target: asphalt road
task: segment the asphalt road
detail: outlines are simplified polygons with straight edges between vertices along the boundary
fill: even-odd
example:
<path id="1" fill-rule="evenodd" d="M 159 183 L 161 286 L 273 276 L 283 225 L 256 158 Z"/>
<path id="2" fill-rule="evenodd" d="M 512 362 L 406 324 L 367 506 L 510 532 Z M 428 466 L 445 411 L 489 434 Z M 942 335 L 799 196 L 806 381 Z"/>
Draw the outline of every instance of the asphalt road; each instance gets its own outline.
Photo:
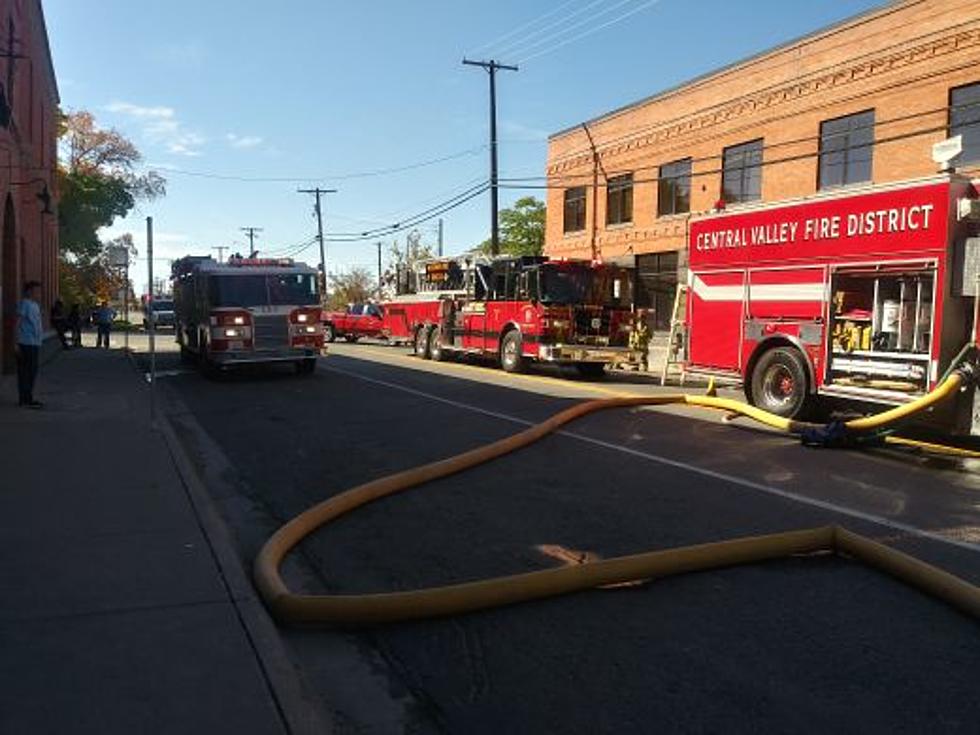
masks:
<path id="1" fill-rule="evenodd" d="M 341 732 L 543 733 L 548 732 L 974 732 L 980 715 L 975 676 L 980 661 L 980 630 L 974 620 L 853 560 L 815 556 L 672 578 L 629 589 L 601 590 L 460 617 L 352 631 L 288 630 L 284 633 L 306 680 Z M 538 444 L 496 462 L 360 509 L 309 539 L 286 566 L 291 586 L 308 591 L 360 592 L 411 589 L 556 565 L 539 547 L 557 545 L 606 557 L 734 537 L 836 523 L 888 543 L 980 583 L 980 476 L 975 465 L 886 452 L 807 450 L 785 437 L 702 412 L 635 410 L 593 415 Z M 288 368 L 247 371 L 214 382 L 180 368 L 173 354 L 158 358 L 167 412 L 193 455 L 247 562 L 277 525 L 322 499 L 360 482 L 459 452 L 517 431 L 584 397 L 656 391 L 627 376 L 592 384 L 562 380 L 550 371 L 519 378 L 468 365 L 422 363 L 399 348 L 336 344 L 312 377 L 295 376 Z"/>

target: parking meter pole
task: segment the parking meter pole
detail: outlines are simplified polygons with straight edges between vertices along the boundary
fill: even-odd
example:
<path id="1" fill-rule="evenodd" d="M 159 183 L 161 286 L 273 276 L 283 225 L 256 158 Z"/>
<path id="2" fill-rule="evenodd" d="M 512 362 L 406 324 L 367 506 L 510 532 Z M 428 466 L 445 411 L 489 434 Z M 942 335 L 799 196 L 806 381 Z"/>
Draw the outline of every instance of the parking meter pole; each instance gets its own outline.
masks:
<path id="1" fill-rule="evenodd" d="M 153 222 L 152 217 L 147 217 L 146 221 L 148 276 L 148 282 L 146 306 L 146 312 L 148 316 L 148 336 L 150 360 L 150 368 L 148 377 L 149 385 L 150 423 L 152 429 L 156 429 L 155 390 L 155 322 L 153 318 L 153 303 L 154 299 L 153 286 L 154 282 L 153 275 Z"/>

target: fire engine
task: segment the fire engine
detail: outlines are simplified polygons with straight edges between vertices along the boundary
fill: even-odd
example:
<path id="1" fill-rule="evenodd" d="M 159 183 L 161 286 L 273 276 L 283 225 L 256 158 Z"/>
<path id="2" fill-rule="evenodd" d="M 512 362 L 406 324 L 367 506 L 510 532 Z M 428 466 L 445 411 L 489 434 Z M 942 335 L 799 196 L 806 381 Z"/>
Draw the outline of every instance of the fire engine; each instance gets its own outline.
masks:
<path id="1" fill-rule="evenodd" d="M 316 270 L 306 265 L 287 259 L 230 257 L 226 263 L 220 263 L 208 256 L 187 256 L 174 262 L 172 268 L 176 337 L 183 360 L 195 358 L 208 370 L 250 363 L 289 361 L 295 363 L 298 373 L 312 373 L 323 344 Z"/>
<path id="2" fill-rule="evenodd" d="M 688 291 L 686 306 L 686 370 L 740 378 L 749 402 L 786 417 L 804 416 L 817 396 L 832 396 L 846 401 L 900 405 L 934 388 L 964 346 L 975 341 L 980 242 L 977 237 L 980 209 L 977 187 L 966 178 L 947 174 L 899 183 L 853 188 L 775 204 L 750 205 L 693 218 L 690 226 Z M 945 412 L 932 418 L 949 429 L 963 432 L 971 427 L 973 389 Z"/>
<path id="3" fill-rule="evenodd" d="M 474 255 L 439 259 L 422 262 L 404 283 L 400 277 L 400 294 L 383 306 L 388 338 L 410 340 L 418 357 L 443 361 L 455 353 L 495 357 L 507 372 L 520 372 L 532 361 L 574 365 L 585 376 L 598 377 L 607 365 L 636 361 L 638 356 L 627 345 L 631 325 L 632 281 L 627 269 L 587 261 L 553 260 L 543 256 L 507 256 L 492 258 Z"/>

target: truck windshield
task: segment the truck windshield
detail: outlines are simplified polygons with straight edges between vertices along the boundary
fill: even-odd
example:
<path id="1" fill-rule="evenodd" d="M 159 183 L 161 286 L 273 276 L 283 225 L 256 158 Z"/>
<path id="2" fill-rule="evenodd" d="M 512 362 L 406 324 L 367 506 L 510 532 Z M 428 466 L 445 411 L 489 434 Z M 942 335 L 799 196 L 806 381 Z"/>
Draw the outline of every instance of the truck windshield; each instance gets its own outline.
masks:
<path id="1" fill-rule="evenodd" d="M 154 311 L 174 311 L 174 302 L 169 300 L 163 301 L 154 300 L 152 307 Z"/>
<path id="2" fill-rule="evenodd" d="M 212 276 L 209 285 L 211 306 L 222 307 L 242 307 L 272 305 L 313 305 L 318 302 L 316 284 L 312 274 L 294 274 Z"/>
<path id="3" fill-rule="evenodd" d="M 541 268 L 541 300 L 543 304 L 562 305 L 583 304 L 609 306 L 628 306 L 631 301 L 631 283 L 628 272 L 619 268 L 606 267 L 594 268 L 586 266 L 564 266 L 556 268 L 546 267 Z"/>

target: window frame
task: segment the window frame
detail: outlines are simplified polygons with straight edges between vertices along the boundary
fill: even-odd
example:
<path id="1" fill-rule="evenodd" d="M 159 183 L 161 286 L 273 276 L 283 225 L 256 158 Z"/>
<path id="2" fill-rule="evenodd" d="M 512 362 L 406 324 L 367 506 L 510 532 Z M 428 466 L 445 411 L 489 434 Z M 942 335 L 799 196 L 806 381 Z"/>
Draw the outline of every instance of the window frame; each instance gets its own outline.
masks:
<path id="1" fill-rule="evenodd" d="M 953 166 L 975 167 L 980 164 L 980 81 L 978 81 L 950 88 L 948 95 L 948 117 L 947 126 L 948 138 L 963 134 L 963 151 L 953 159 Z M 958 92 L 962 92 L 968 90 L 976 90 L 977 96 L 977 101 L 958 106 L 954 105 L 954 95 Z M 968 119 L 959 123 L 953 122 L 956 110 L 966 107 L 975 107 L 975 119 Z M 957 132 L 953 125 L 957 124 L 968 128 L 970 130 Z M 975 140 L 968 140 L 968 133 Z"/>
<path id="2" fill-rule="evenodd" d="M 819 132 L 817 183 L 817 191 L 823 191 L 869 183 L 873 181 L 876 120 L 876 111 L 874 107 L 821 121 Z M 843 155 L 841 181 L 825 183 L 826 161 L 833 154 Z M 871 125 L 852 129 L 849 125 L 845 131 L 824 133 L 825 126 L 836 124 L 862 116 L 870 115 Z M 825 139 L 843 137 L 844 147 L 826 151 Z M 870 140 L 856 145 L 852 143 L 853 133 L 870 130 Z M 865 163 L 867 164 L 867 178 L 851 178 L 848 173 Z M 866 160 L 856 157 L 856 152 L 868 149 L 868 155 Z"/>
<path id="3" fill-rule="evenodd" d="M 724 147 L 722 151 L 722 170 L 720 199 L 727 204 L 736 204 L 752 202 L 761 200 L 762 182 L 762 172 L 765 148 L 764 136 L 750 140 Z M 743 164 L 736 167 L 729 168 L 727 160 L 737 149 L 744 149 L 738 153 L 744 157 L 747 153 L 758 154 L 758 162 L 748 165 Z M 739 175 L 739 190 L 740 196 L 736 198 L 729 198 L 726 194 L 726 181 L 728 173 L 737 171 Z M 751 183 L 751 172 L 758 169 L 758 190 L 755 196 L 749 197 L 743 196 L 747 183 Z M 757 144 L 758 152 L 749 148 Z"/>
<path id="4" fill-rule="evenodd" d="M 634 184 L 632 171 L 606 179 L 606 214 L 605 218 L 606 226 L 625 226 L 633 224 L 633 192 Z M 619 218 L 615 222 L 611 219 L 614 209 Z M 628 209 L 628 214 L 624 211 Z"/>
<path id="5" fill-rule="evenodd" d="M 663 164 L 658 168 L 657 207 L 657 216 L 662 217 L 690 213 L 693 158 L 687 157 Z M 677 182 L 686 180 L 686 205 L 684 209 L 678 209 Z M 664 204 L 664 195 L 665 185 L 671 185 L 670 202 L 670 211 L 666 211 Z M 686 172 L 680 174 L 666 173 L 667 169 L 686 165 Z"/>
<path id="6" fill-rule="evenodd" d="M 587 224 L 587 194 L 585 185 L 565 188 L 563 194 L 563 234 L 569 234 L 585 232 Z M 569 211 L 570 205 L 575 205 L 575 221 L 570 228 L 569 217 Z M 574 227 L 578 224 L 579 216 L 581 220 L 581 227 Z M 576 195 L 580 192 L 580 196 Z"/>

